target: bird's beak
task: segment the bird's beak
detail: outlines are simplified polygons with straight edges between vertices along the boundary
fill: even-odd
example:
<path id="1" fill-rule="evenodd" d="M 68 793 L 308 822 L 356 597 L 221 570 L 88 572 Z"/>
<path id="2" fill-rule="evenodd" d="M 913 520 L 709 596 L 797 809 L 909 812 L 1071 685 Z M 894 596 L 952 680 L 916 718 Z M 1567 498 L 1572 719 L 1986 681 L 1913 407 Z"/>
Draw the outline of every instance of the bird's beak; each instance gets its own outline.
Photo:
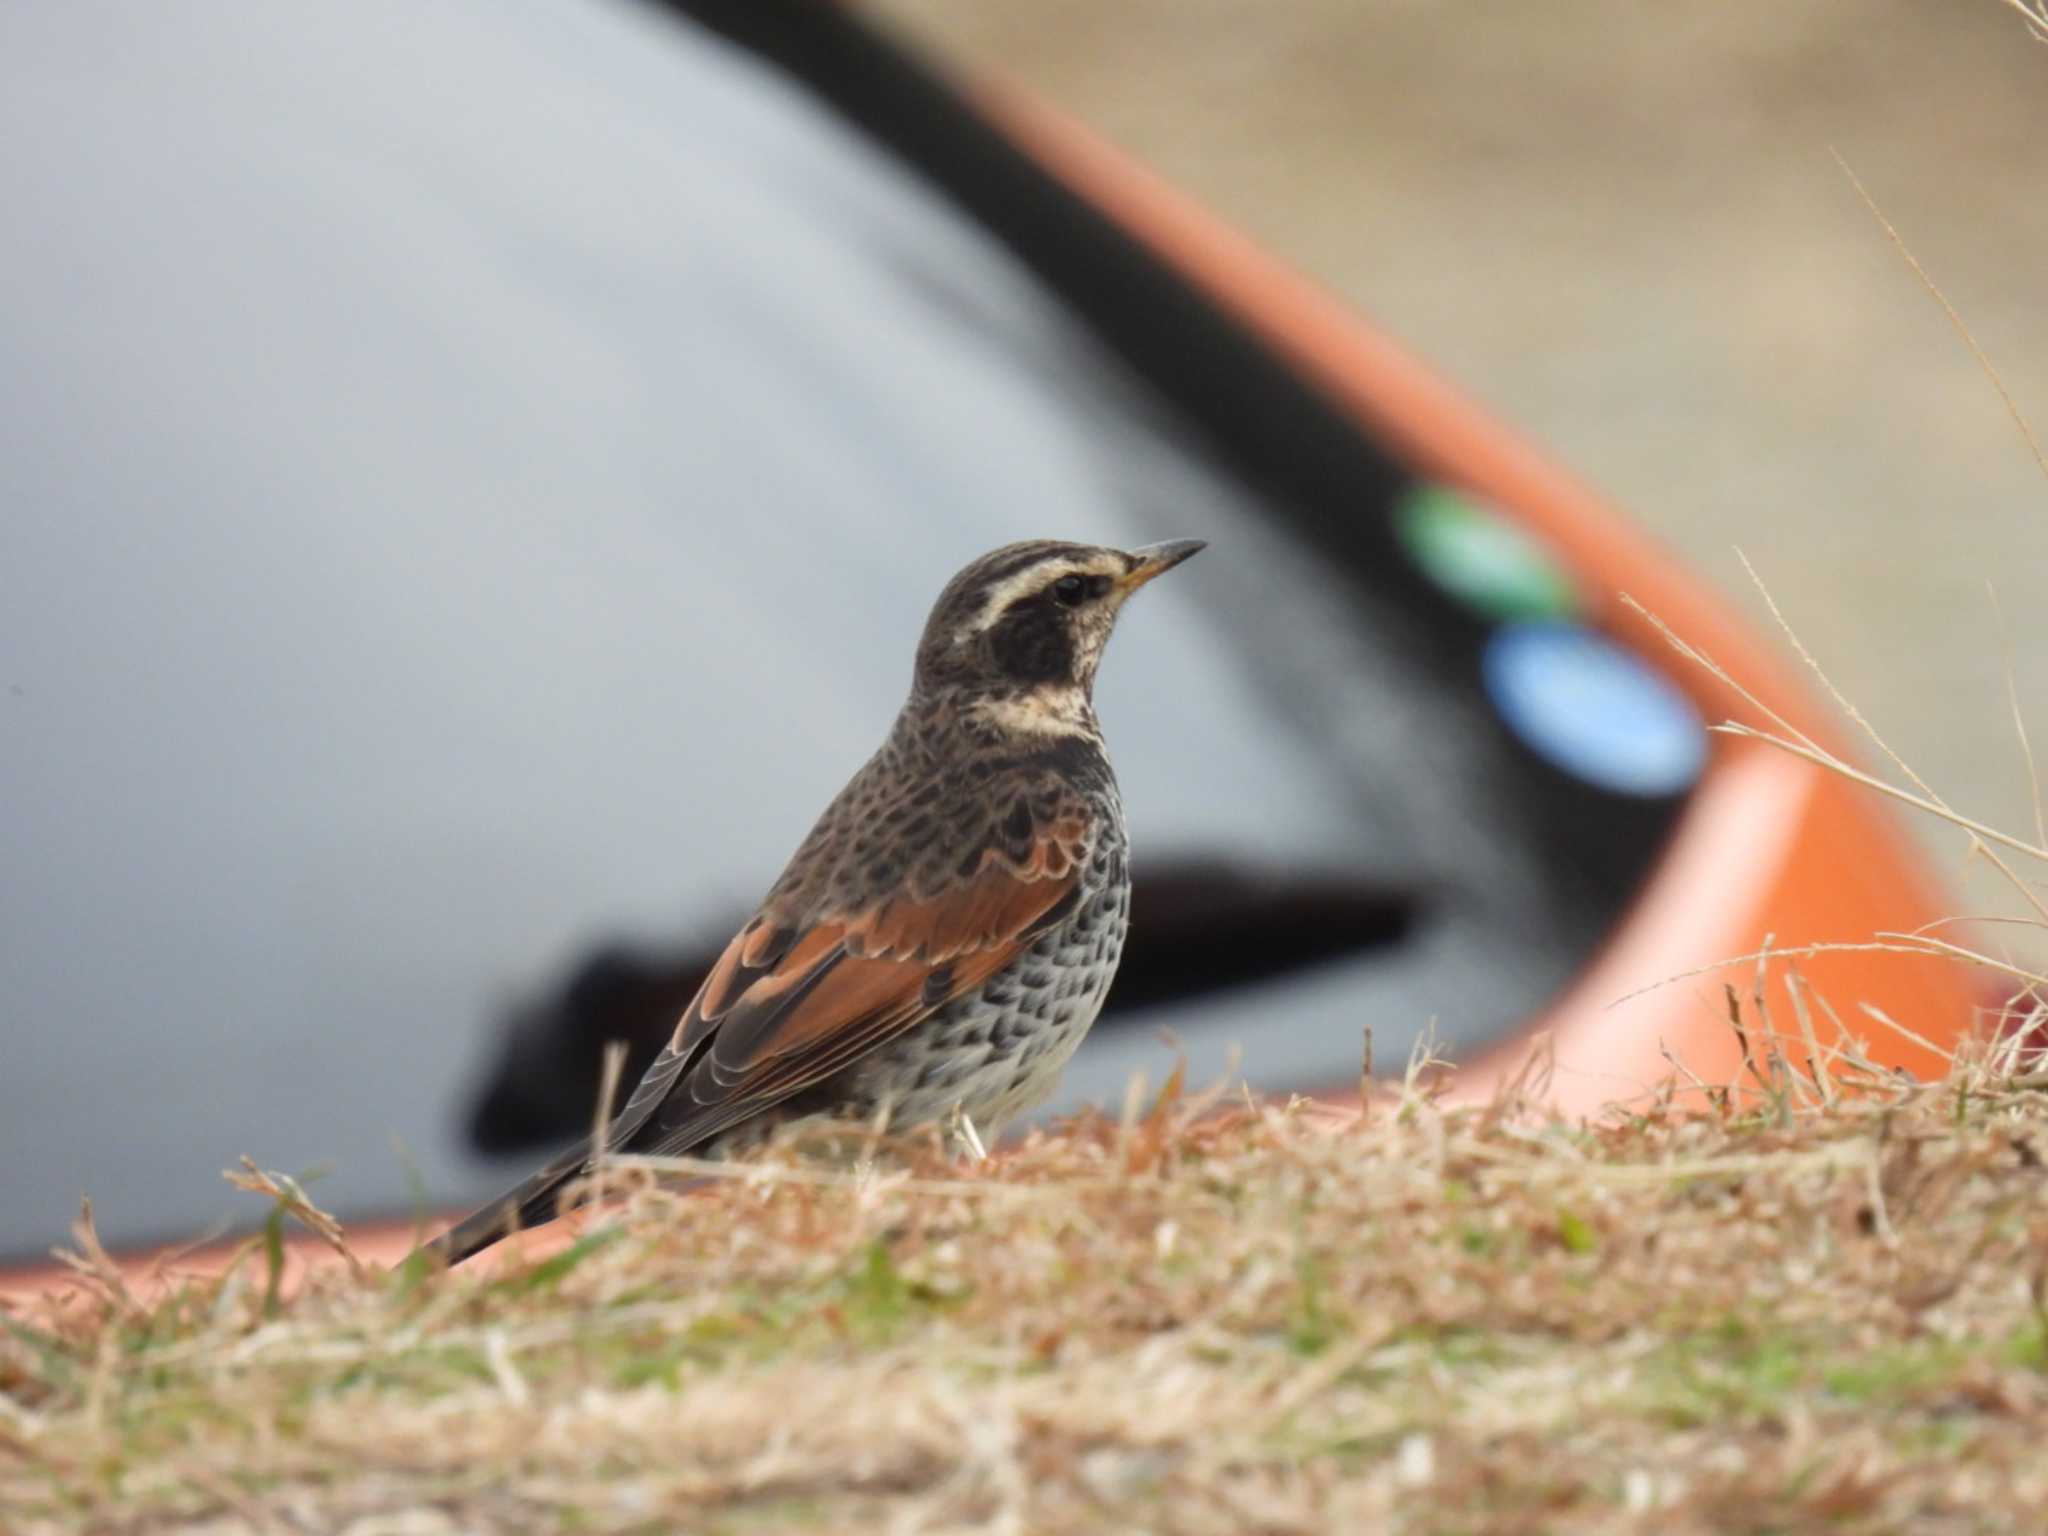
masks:
<path id="1" fill-rule="evenodd" d="M 1197 539 L 1168 540 L 1128 551 L 1135 563 L 1117 585 L 1118 590 L 1125 596 L 1188 559 L 1206 547 L 1206 541 Z"/>

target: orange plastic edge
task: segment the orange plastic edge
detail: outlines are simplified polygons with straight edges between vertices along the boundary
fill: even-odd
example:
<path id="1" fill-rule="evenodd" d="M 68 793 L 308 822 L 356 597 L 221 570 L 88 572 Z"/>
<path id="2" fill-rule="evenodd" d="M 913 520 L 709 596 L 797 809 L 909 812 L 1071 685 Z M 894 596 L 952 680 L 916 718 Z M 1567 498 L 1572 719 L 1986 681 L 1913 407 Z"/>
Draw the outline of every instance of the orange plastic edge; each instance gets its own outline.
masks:
<path id="1" fill-rule="evenodd" d="M 1742 1061 L 1719 994 L 1721 977 L 1685 975 L 1771 943 L 1863 942 L 1879 931 L 1911 931 L 1943 915 L 1929 880 L 1897 830 L 1865 793 L 1820 769 L 1753 743 L 1717 739 L 1708 771 L 1649 885 L 1599 955 L 1521 1034 L 1460 1065 L 1452 1098 L 1482 1098 L 1519 1071 L 1544 1034 L 1555 1056 L 1549 1095 L 1561 1111 L 1584 1114 L 1644 1095 L 1670 1073 L 1665 1047 L 1708 1083 L 1735 1083 Z M 1041 102 L 985 82 L 977 97 L 1023 149 L 1264 338 L 1360 420 L 1411 453 L 1421 469 L 1478 494 L 1558 549 L 1587 584 L 1597 623 L 1631 647 L 1656 656 L 1665 646 L 1653 627 L 1617 599 L 1626 591 L 1741 681 L 1760 701 L 1817 742 L 1841 753 L 1836 730 L 1743 621 L 1643 533 L 1357 316 L 1144 169 Z M 1845 1017 L 1872 1002 L 1936 1046 L 1949 1049 L 1975 1025 L 1978 998 L 1957 966 L 1923 958 L 1874 952 L 1802 957 L 1801 970 Z M 1946 1057 L 1877 1026 L 1861 1035 L 1873 1059 L 1929 1079 L 1945 1070 Z M 1749 719 L 1748 706 L 1703 671 L 1674 667 L 1672 677 L 1708 719 Z M 365 1262 L 393 1262 L 410 1248 L 410 1225 L 355 1229 L 350 1239 Z M 0 1300 L 27 1301 L 65 1285 L 65 1271 L 39 1266 L 0 1273 Z M 239 1244 L 220 1244 L 182 1254 L 168 1272 L 203 1273 L 219 1267 Z M 520 1237 L 518 1250 L 537 1256 L 567 1243 L 569 1222 Z M 122 1271 L 138 1282 L 164 1269 L 169 1249 L 121 1258 Z M 326 1252 L 308 1239 L 289 1245 L 290 1281 Z M 1812 1021 L 1823 1045 L 1838 1037 L 1824 1013 Z M 1747 994 L 1753 965 L 1731 967 Z"/>
<path id="2" fill-rule="evenodd" d="M 1628 916 L 1583 973 L 1520 1035 L 1461 1065 L 1455 1095 L 1483 1096 L 1516 1071 L 1546 1031 L 1556 1056 L 1550 1096 L 1569 1113 L 1642 1096 L 1671 1072 L 1665 1046 L 1708 1083 L 1730 1083 L 1741 1065 L 1717 978 L 1669 980 L 1765 946 L 1868 942 L 1877 931 L 1910 931 L 1943 915 L 1931 879 L 1870 792 L 1763 745 L 1716 736 L 1708 770 L 1664 858 Z M 1742 619 L 1647 536 L 1352 313 L 1154 176 L 1044 104 L 998 85 L 982 85 L 977 97 L 1022 148 L 1251 328 L 1360 421 L 1406 450 L 1424 472 L 1469 489 L 1554 547 L 1587 585 L 1593 620 L 1623 643 L 1650 656 L 1672 656 L 1668 671 L 1706 719 L 1759 722 L 1741 698 L 1704 671 L 1678 660 L 1651 623 L 1619 600 L 1627 592 L 1802 733 L 1842 754 L 1837 730 Z M 1958 965 L 1899 953 L 1865 952 L 1802 956 L 1800 970 L 1847 1021 L 1872 1002 L 1945 1051 L 1976 1026 L 1978 997 Z M 1876 1061 L 1927 1078 L 1942 1075 L 1948 1058 L 1874 1023 L 1855 1031 Z M 1839 1037 L 1823 1011 L 1813 1025 L 1823 1045 Z M 1754 965 L 1737 967 L 1748 993 Z M 1791 1012 L 1780 990 L 1777 1018 Z"/>

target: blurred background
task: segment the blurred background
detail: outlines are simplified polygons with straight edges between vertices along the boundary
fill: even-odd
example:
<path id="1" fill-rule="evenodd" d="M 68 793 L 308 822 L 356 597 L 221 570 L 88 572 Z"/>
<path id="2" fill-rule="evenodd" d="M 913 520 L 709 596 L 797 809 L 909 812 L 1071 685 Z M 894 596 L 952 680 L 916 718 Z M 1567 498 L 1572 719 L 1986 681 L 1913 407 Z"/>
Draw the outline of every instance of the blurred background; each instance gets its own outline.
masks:
<path id="1" fill-rule="evenodd" d="M 954 567 L 1009 538 L 1208 536 L 1217 549 L 1131 612 L 1099 695 L 1137 831 L 1144 939 L 1061 1104 L 1117 1100 L 1132 1068 L 1171 1065 L 1156 1028 L 1171 1019 L 1201 1077 L 1254 1037 L 1258 1087 L 1342 1081 L 1370 1020 L 1387 1067 L 1430 1022 L 1474 1050 L 1537 1013 L 1595 952 L 1660 851 L 1699 769 L 1698 725 L 1649 668 L 1594 670 L 1665 745 L 1622 766 L 1543 752 L 1478 680 L 1498 629 L 1391 542 L 1396 514 L 1441 512 L 1398 461 L 1361 436 L 1314 434 L 1316 475 L 1289 482 L 1290 444 L 1229 445 L 1181 378 L 1111 344 L 998 241 L 726 36 L 626 0 L 226 1 L 183 12 L 79 0 L 0 18 L 0 558 L 0 1152 L 0 1256 L 44 1247 L 89 1189 L 113 1242 L 176 1235 L 239 1213 L 213 1172 L 246 1151 L 270 1167 L 332 1169 L 320 1193 L 346 1215 L 402 1210 L 414 1169 L 436 1203 L 479 1197 L 587 1116 L 590 1051 L 625 1009 L 663 1022 L 896 707 L 925 606 Z M 2001 575 L 2023 698 L 2048 674 L 2048 636 L 2022 583 L 2048 553 L 2047 488 L 1989 384 L 1840 174 L 1838 147 L 1972 326 L 2023 406 L 2048 400 L 2039 271 L 2048 211 L 2029 195 L 2048 122 L 2048 53 L 1998 4 L 1730 6 L 1676 20 L 1576 0 L 1525 18 L 1426 4 L 887 4 L 876 14 L 945 69 L 997 71 L 1055 102 L 1342 296 L 1756 608 L 1730 552 L 1742 544 L 1835 679 L 1960 809 L 2017 828 L 2031 820 L 1983 580 Z M 1548 573 L 1539 616 L 1572 617 Z"/>
<path id="2" fill-rule="evenodd" d="M 1830 152 L 1838 151 L 1963 318 L 2038 432 L 2048 417 L 2048 201 L 2037 195 L 2048 136 L 2048 51 L 2000 1 L 1826 0 L 1657 7 L 1596 0 L 1475 11 L 1436 0 L 1296 0 L 1271 6 L 1210 0 L 883 0 L 878 9 L 947 57 L 1030 85 L 1353 305 L 1675 547 L 1755 615 L 1764 611 L 1732 551 L 1742 547 L 1831 678 L 1954 805 L 1999 827 L 2030 827 L 2034 814 L 2005 699 L 2000 644 L 1984 583 L 1999 583 L 2023 701 L 2048 690 L 2048 631 L 2032 586 L 2048 565 L 2048 481 L 1977 363 L 1859 199 Z M 1953 868 L 1958 839 L 1916 821 L 1914 830 Z"/>

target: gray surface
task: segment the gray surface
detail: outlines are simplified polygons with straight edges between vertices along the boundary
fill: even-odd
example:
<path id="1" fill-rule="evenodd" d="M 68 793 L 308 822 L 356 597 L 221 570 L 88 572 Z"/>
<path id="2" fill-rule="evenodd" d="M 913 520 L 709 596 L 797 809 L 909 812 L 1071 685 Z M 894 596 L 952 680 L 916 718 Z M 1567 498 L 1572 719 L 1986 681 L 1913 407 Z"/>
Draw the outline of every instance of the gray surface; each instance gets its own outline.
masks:
<path id="1" fill-rule="evenodd" d="M 1203 1007 L 1175 1020 L 1205 1063 L 1242 1038 L 1263 1081 L 1351 1061 L 1366 1017 L 1389 1055 L 1432 1015 L 1497 1025 L 1556 985 L 1583 941 L 1556 912 L 1518 919 L 1538 880 L 1473 804 L 1498 787 L 1465 750 L 1465 720 L 1413 686 L 1233 485 L 1211 474 L 1008 262 L 748 63 L 634 10 L 601 4 L 268 0 L 170 8 L 80 2 L 0 11 L 0 675 L 1 1252 L 55 1239 L 85 1190 L 114 1241 L 192 1229 L 239 1206 L 215 1174 L 242 1152 L 285 1170 L 332 1165 L 323 1196 L 344 1211 L 402 1205 L 401 1139 L 437 1199 L 478 1194 L 508 1172 L 465 1155 L 452 1130 L 489 1010 L 602 935 L 663 936 L 724 920 L 755 897 L 898 704 L 926 603 L 962 560 L 1008 538 L 1209 536 L 1217 548 L 1130 613 L 1099 689 L 1137 845 L 1343 863 L 1470 893 L 1406 958 Z M 1140 1040 L 1079 1060 L 1073 1091 L 1114 1100 L 1132 1063 L 1167 1057 Z"/>

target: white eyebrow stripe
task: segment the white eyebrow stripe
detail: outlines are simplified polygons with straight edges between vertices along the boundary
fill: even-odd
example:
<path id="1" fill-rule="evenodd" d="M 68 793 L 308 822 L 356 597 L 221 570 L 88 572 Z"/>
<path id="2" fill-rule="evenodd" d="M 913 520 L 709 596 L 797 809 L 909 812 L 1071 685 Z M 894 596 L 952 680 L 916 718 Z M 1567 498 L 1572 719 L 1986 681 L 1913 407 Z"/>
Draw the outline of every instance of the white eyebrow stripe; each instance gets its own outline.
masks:
<path id="1" fill-rule="evenodd" d="M 1092 575 L 1114 577 L 1122 574 L 1122 568 L 1106 560 L 1088 561 L 1049 558 L 1033 564 L 1010 576 L 990 590 L 981 610 L 974 620 L 962 628 L 958 638 L 963 639 L 984 632 L 993 626 L 1012 603 L 1041 590 L 1051 582 L 1069 574 Z"/>
<path id="2" fill-rule="evenodd" d="M 967 627 L 967 633 L 980 633 L 992 626 L 1012 602 L 1038 591 L 1045 585 L 1054 567 L 1050 561 L 1032 565 L 1009 577 L 990 590 L 978 615 Z"/>

